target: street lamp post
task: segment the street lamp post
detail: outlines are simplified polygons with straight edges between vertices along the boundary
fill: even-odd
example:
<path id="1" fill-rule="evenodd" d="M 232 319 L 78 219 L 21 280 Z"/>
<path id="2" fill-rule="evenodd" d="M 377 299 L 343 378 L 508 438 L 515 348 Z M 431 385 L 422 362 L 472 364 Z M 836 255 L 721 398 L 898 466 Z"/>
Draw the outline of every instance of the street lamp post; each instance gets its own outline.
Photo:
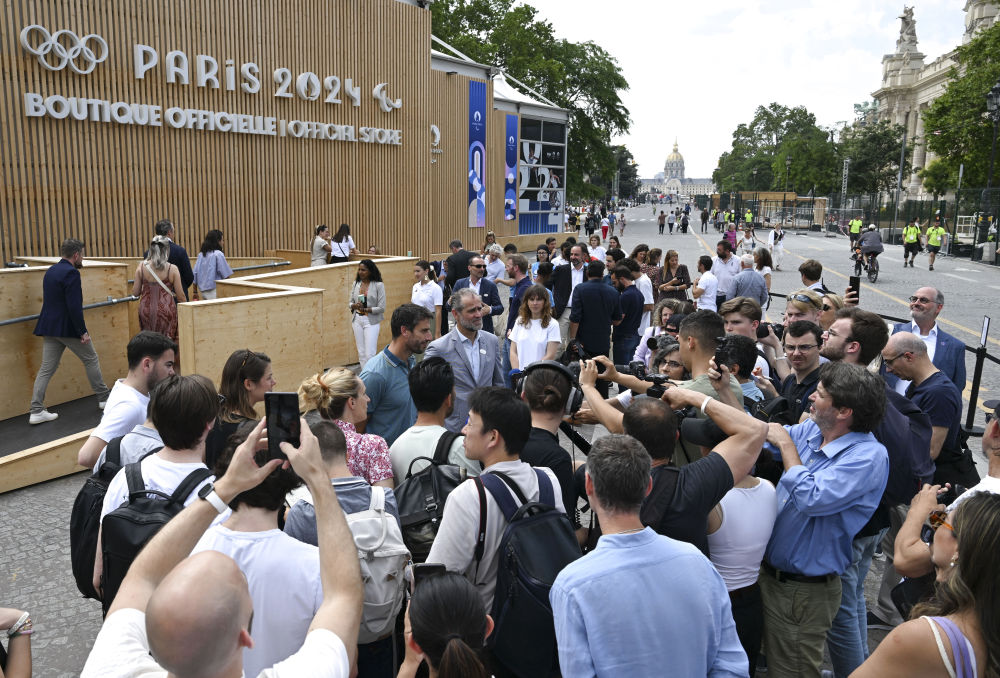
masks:
<path id="1" fill-rule="evenodd" d="M 993 213 L 991 193 L 996 151 L 998 131 L 998 125 L 1000 125 L 1000 79 L 986 95 L 987 112 L 993 123 L 993 135 L 987 183 L 987 187 L 984 191 L 984 205 L 988 214 L 992 217 Z M 995 224 L 995 218 L 991 218 L 987 228 L 993 228 Z M 988 239 L 988 233 L 983 236 Z"/>
<path id="2" fill-rule="evenodd" d="M 785 162 L 786 172 L 786 176 L 785 183 L 784 192 L 788 192 L 788 185 L 790 166 L 792 161 L 791 156 L 786 156 Z"/>
<path id="3" fill-rule="evenodd" d="M 753 178 L 752 181 L 752 190 L 754 194 L 754 201 L 755 203 L 754 208 L 759 215 L 759 197 L 756 192 L 756 177 L 759 169 L 755 167 L 752 171 Z M 752 228 L 752 222 L 750 225 Z M 753 210 L 750 211 L 753 212 Z"/>

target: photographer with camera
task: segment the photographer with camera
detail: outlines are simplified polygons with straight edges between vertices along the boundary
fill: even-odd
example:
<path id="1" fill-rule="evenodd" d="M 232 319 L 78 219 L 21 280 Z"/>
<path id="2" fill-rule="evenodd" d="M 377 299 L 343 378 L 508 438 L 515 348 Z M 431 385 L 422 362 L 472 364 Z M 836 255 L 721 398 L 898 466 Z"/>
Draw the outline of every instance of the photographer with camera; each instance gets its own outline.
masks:
<path id="1" fill-rule="evenodd" d="M 661 399 L 637 398 L 629 406 L 623 415 L 604 403 L 596 392 L 597 362 L 589 359 L 581 364 L 580 385 L 585 397 L 597 413 L 609 413 L 613 419 L 600 419 L 609 430 L 620 421 L 618 430 L 639 440 L 653 459 L 653 487 L 643 505 L 641 516 L 643 522 L 665 536 L 691 543 L 708 556 L 707 515 L 729 490 L 749 473 L 760 452 L 767 430 L 765 424 L 714 398 L 691 390 L 668 385 Z M 693 450 L 689 454 L 695 461 L 680 468 L 673 465 L 675 443 Z M 727 391 L 728 369 L 724 367 L 712 383 L 721 391 Z M 686 413 L 680 415 L 685 422 L 682 430 L 677 411 L 695 411 L 710 419 L 698 420 Z M 688 435 L 692 441 L 683 442 Z"/>

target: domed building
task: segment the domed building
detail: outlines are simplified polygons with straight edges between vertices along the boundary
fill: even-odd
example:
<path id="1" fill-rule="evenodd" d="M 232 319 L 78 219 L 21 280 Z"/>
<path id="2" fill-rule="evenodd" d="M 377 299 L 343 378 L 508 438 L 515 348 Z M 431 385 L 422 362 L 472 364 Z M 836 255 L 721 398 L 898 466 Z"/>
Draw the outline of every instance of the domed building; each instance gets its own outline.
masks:
<path id="1" fill-rule="evenodd" d="M 676 138 L 672 151 L 667 157 L 662 174 L 658 173 L 652 180 L 642 180 L 643 188 L 646 192 L 683 196 L 710 195 L 715 191 L 711 178 L 685 178 L 685 164 L 683 156 L 679 152 Z"/>

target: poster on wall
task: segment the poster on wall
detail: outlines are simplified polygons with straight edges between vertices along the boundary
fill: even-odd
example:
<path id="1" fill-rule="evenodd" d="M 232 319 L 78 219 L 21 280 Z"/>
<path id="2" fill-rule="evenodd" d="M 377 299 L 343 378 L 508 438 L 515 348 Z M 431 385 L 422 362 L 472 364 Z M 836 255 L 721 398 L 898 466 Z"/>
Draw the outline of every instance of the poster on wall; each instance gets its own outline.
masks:
<path id="1" fill-rule="evenodd" d="M 518 151 L 517 217 L 521 234 L 553 232 L 561 229 L 565 200 L 566 154 L 566 123 L 528 118 L 522 115 Z"/>
<path id="2" fill-rule="evenodd" d="M 517 198 L 516 185 L 517 161 L 518 114 L 506 114 L 505 175 L 504 202 L 504 219 L 508 221 L 515 220 L 517 213 Z"/>
<path id="3" fill-rule="evenodd" d="M 469 180 L 468 195 L 468 227 L 484 228 L 486 219 L 485 195 L 486 121 L 486 82 L 469 81 L 469 121 L 468 144 Z"/>

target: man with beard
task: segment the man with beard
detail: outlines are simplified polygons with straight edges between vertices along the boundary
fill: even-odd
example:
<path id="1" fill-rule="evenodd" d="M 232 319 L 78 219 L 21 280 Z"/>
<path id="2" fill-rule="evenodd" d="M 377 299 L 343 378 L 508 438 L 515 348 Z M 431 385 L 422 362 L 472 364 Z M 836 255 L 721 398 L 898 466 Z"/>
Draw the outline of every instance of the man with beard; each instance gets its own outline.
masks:
<path id="1" fill-rule="evenodd" d="M 424 352 L 432 338 L 431 322 L 435 316 L 423 306 L 409 303 L 400 306 L 394 310 L 390 322 L 392 339 L 385 349 L 367 361 L 358 377 L 364 382 L 369 400 L 367 411 L 368 418 L 364 427 L 358 426 L 358 433 L 365 432 L 379 435 L 390 445 L 408 428 L 415 422 L 417 415 L 416 409 L 408 390 L 408 377 L 416 362 L 412 354 Z"/>
<path id="2" fill-rule="evenodd" d="M 78 463 L 85 467 L 93 467 L 100 454 L 110 441 L 129 432 L 146 421 L 151 390 L 162 380 L 173 375 L 177 345 L 166 336 L 152 331 L 142 331 L 130 340 L 127 346 L 128 373 L 124 379 L 117 380 L 108 397 L 101 422 L 78 452 Z"/>
<path id="3" fill-rule="evenodd" d="M 446 419 L 446 429 L 459 433 L 468 421 L 468 401 L 475 388 L 491 386 L 504 386 L 500 345 L 497 336 L 482 329 L 482 299 L 469 288 L 456 291 L 450 299 L 451 312 L 456 323 L 453 331 L 429 343 L 424 358 L 440 356 L 453 366 L 455 393 L 453 412 Z"/>
<path id="4" fill-rule="evenodd" d="M 43 338 L 42 361 L 35 379 L 28 423 L 33 425 L 55 420 L 59 415 L 48 411 L 44 408 L 44 398 L 49 381 L 58 368 L 64 349 L 68 348 L 83 362 L 89 382 L 98 399 L 99 407 L 103 408 L 109 392 L 101 373 L 98 356 L 84 322 L 80 270 L 83 266 L 83 255 L 84 243 L 76 239 L 67 239 L 62 244 L 60 253 L 63 258 L 47 270 L 43 279 L 43 303 L 34 334 Z"/>
<path id="5" fill-rule="evenodd" d="M 613 351 L 613 359 L 616 364 L 623 365 L 630 363 L 640 340 L 639 328 L 643 315 L 644 300 L 632 277 L 632 271 L 626 266 L 620 265 L 611 272 L 611 281 L 614 286 L 621 294 L 620 301 L 623 317 L 621 323 L 614 327 L 612 339 Z"/>
<path id="6" fill-rule="evenodd" d="M 802 416 L 809 408 L 810 397 L 816 388 L 820 366 L 821 330 L 819 326 L 809 321 L 796 321 L 789 324 L 784 334 L 783 341 L 784 354 L 777 359 L 787 359 L 790 372 L 781 383 L 780 394 L 789 401 L 790 409 L 795 421 L 799 421 Z"/>

